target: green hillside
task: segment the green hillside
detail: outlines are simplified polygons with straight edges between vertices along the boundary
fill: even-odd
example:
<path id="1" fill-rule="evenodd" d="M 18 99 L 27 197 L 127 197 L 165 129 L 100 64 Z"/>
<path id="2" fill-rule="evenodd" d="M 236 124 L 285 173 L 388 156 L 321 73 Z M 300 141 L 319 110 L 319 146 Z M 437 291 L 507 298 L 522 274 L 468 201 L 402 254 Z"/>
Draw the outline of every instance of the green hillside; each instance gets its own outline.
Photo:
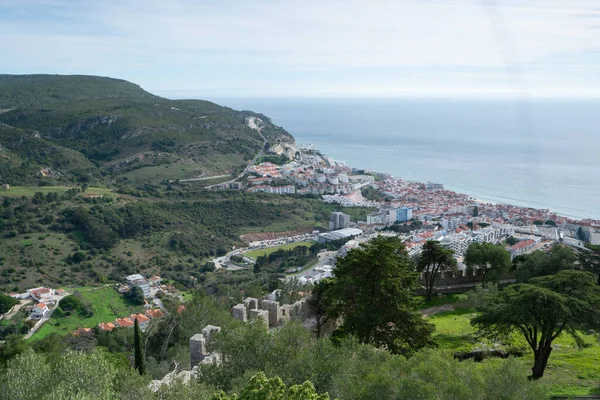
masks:
<path id="1" fill-rule="evenodd" d="M 252 115 L 259 116 L 265 123 L 263 133 L 270 143 L 279 139 L 294 141 L 291 136 L 262 115 L 247 111 L 237 111 L 202 100 L 169 100 L 155 96 L 129 82 L 108 78 L 85 76 L 20 75 L 0 75 L 0 181 L 15 185 L 40 183 L 50 184 L 87 182 L 93 184 L 115 185 L 118 181 L 136 183 L 156 183 L 166 180 L 239 173 L 264 146 L 264 141 L 257 132 L 246 126 L 246 118 Z M 50 169 L 50 175 L 42 176 L 40 169 Z M 178 171 L 168 170 L 169 165 Z"/>

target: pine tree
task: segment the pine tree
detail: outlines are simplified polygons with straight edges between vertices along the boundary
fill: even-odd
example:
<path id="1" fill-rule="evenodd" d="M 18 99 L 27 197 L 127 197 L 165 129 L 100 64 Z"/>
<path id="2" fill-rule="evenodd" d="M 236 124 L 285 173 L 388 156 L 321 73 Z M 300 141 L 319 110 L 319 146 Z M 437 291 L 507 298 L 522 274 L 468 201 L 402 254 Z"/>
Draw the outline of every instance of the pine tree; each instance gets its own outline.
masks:
<path id="1" fill-rule="evenodd" d="M 139 371 L 140 375 L 144 375 L 145 373 L 144 351 L 143 350 L 142 337 L 140 328 L 139 323 L 137 318 L 135 318 L 134 323 L 134 353 L 135 351 L 134 365 L 135 369 Z"/>

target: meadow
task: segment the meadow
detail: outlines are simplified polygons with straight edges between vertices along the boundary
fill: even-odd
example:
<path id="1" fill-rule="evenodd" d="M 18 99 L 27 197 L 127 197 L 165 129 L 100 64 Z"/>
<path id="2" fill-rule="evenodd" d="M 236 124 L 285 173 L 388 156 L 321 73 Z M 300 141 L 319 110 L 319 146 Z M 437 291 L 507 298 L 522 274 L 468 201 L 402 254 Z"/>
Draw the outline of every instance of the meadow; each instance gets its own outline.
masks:
<path id="1" fill-rule="evenodd" d="M 597 336 L 582 334 L 587 346 L 582 349 L 578 348 L 573 338 L 564 334 L 554 341 L 553 351 L 550 357 L 545 375 L 540 381 L 549 387 L 551 396 L 579 396 L 600 395 L 600 343 Z M 477 329 L 472 326 L 470 322 L 477 314 L 476 310 L 468 308 L 456 308 L 455 310 L 443 312 L 426 317 L 436 327 L 433 339 L 439 348 L 449 350 L 453 353 L 493 347 L 494 343 L 478 334 Z M 524 349 L 526 354 L 518 359 L 529 369 L 533 364 L 533 357 L 524 340 L 520 335 L 514 334 L 509 340 L 510 347 Z M 460 295 L 438 297 L 438 304 L 450 304 L 454 302 L 460 306 Z M 484 363 L 498 362 L 498 359 L 486 359 Z"/>
<path id="2" fill-rule="evenodd" d="M 66 315 L 59 310 L 55 311 L 49 321 L 37 332 L 31 337 L 31 340 L 39 340 L 51 334 L 55 333 L 61 335 L 69 334 L 80 328 L 92 328 L 102 322 L 113 322 L 117 318 L 127 317 L 133 313 L 141 312 L 143 307 L 129 303 L 125 298 L 116 291 L 113 285 L 99 287 L 80 289 L 78 290 L 82 297 L 84 302 L 90 304 L 93 314 L 91 317 L 85 317 L 76 312 Z"/>

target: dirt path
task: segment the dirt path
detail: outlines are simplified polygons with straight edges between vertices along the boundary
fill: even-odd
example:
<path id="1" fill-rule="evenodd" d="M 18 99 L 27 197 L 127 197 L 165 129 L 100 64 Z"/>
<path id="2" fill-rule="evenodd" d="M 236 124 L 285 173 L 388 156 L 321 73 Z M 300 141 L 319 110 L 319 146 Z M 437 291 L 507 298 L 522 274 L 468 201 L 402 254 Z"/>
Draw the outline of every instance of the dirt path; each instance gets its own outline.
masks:
<path id="1" fill-rule="evenodd" d="M 456 305 L 454 304 L 445 304 L 441 305 L 428 308 L 419 311 L 425 316 L 425 317 L 439 313 L 447 311 L 452 311 L 456 309 Z"/>

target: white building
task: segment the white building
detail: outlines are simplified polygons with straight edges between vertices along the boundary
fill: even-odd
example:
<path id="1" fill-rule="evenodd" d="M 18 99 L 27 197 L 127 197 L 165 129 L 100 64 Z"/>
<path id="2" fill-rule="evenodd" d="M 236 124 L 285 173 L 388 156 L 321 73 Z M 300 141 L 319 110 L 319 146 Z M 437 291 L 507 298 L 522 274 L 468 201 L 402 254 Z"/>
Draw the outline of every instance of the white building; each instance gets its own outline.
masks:
<path id="1" fill-rule="evenodd" d="M 131 286 L 136 286 L 140 288 L 143 292 L 144 293 L 144 297 L 150 297 L 150 283 L 142 275 L 138 274 L 133 274 L 126 277 L 127 282 Z"/>
<path id="2" fill-rule="evenodd" d="M 380 213 L 375 213 L 367 215 L 367 224 L 381 224 L 388 223 L 388 215 Z"/>
<path id="3" fill-rule="evenodd" d="M 41 303 L 37 303 L 33 308 L 31 314 L 31 318 L 38 319 L 44 318 L 48 315 L 50 311 L 47 305 L 48 304 Z"/>
<path id="4" fill-rule="evenodd" d="M 324 233 L 318 235 L 318 242 L 326 242 L 338 240 L 360 235 L 364 232 L 362 230 L 353 228 L 347 228 L 345 229 L 335 230 L 335 231 Z"/>
<path id="5" fill-rule="evenodd" d="M 54 290 L 49 288 L 41 287 L 36 288 L 27 290 L 32 299 L 38 302 L 48 304 L 53 302 Z"/>
<path id="6" fill-rule="evenodd" d="M 291 185 L 286 185 L 284 186 L 257 186 L 249 188 L 248 191 L 253 192 L 263 192 L 275 194 L 294 194 L 295 192 L 295 186 Z"/>

